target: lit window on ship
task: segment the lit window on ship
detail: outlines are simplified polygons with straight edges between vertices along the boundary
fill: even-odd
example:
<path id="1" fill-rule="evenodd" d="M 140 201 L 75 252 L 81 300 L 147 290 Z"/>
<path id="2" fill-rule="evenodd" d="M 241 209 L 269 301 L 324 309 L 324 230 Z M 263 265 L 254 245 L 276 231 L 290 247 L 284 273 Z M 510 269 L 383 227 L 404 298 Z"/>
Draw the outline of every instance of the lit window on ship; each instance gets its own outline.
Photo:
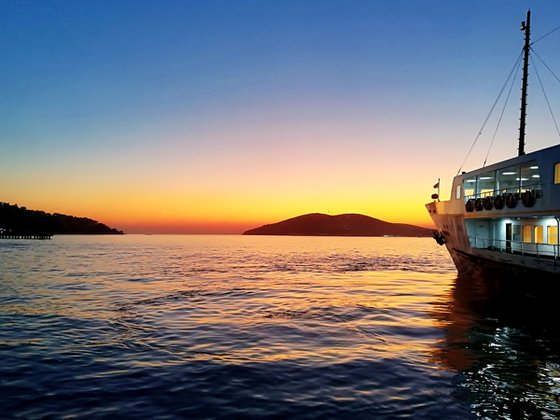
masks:
<path id="1" fill-rule="evenodd" d="M 527 191 L 531 191 L 534 193 L 540 193 L 541 187 L 539 168 L 535 161 L 530 161 L 520 164 L 503 168 L 474 176 L 466 177 L 463 181 L 464 200 L 489 197 L 504 196 L 508 194 L 521 194 Z M 560 169 L 558 169 L 558 181 L 560 182 Z"/>

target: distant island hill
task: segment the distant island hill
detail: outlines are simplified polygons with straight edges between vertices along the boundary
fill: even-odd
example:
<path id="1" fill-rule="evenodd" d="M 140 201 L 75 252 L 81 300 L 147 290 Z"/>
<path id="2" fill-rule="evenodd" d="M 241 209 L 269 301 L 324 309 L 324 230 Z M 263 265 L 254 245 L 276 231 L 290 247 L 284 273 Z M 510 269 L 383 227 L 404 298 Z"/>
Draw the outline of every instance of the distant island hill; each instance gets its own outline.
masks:
<path id="1" fill-rule="evenodd" d="M 386 222 L 375 218 L 359 214 L 353 214 L 329 215 L 317 213 L 298 216 L 276 223 L 266 225 L 244 232 L 243 235 L 282 235 L 305 236 L 391 236 L 414 237 L 423 237 L 432 236 L 432 230 L 412 225 Z"/>
<path id="2" fill-rule="evenodd" d="M 123 234 L 122 231 L 112 228 L 94 220 L 88 218 L 65 215 L 57 213 L 52 214 L 36 210 L 29 210 L 25 207 L 21 207 L 7 203 L 0 202 L 0 238 L 23 238 L 46 239 L 50 238 L 53 234 Z"/>

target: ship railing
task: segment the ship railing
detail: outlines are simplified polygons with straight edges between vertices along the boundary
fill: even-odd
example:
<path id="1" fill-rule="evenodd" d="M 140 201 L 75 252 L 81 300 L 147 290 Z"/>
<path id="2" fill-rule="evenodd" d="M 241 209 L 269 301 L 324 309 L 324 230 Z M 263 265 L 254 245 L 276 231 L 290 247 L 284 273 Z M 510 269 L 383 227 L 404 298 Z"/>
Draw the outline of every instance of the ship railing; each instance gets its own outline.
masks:
<path id="1" fill-rule="evenodd" d="M 465 202 L 471 199 L 483 198 L 488 197 L 495 197 L 498 195 L 504 196 L 510 193 L 518 196 L 516 198 L 520 198 L 521 194 L 527 191 L 533 191 L 537 198 L 542 196 L 542 183 L 533 183 L 531 184 L 526 184 L 521 186 L 517 186 L 512 188 L 505 188 L 490 190 L 486 190 L 482 192 L 478 193 L 470 194 L 469 195 L 465 194 L 464 198 Z"/>
<path id="2" fill-rule="evenodd" d="M 560 244 L 555 244 L 539 243 L 518 241 L 508 240 L 492 239 L 480 237 L 475 237 L 469 236 L 469 242 L 473 248 L 484 249 L 498 252 L 529 256 L 539 258 L 552 258 L 556 260 L 560 258 Z"/>

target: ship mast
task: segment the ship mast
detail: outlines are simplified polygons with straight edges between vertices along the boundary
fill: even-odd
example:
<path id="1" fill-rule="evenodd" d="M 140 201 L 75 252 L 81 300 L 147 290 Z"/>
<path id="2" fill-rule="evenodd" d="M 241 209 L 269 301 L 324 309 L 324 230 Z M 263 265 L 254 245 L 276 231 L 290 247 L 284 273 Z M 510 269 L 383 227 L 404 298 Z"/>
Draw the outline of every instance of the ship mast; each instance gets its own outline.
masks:
<path id="1" fill-rule="evenodd" d="M 530 21 L 531 13 L 528 9 L 527 14 L 526 21 L 522 22 L 521 30 L 524 31 L 525 37 L 525 41 L 523 51 L 524 55 L 523 70 L 522 85 L 520 125 L 519 132 L 519 140 L 518 155 L 521 156 L 525 154 L 525 132 L 526 120 L 527 98 L 528 76 L 530 41 Z"/>

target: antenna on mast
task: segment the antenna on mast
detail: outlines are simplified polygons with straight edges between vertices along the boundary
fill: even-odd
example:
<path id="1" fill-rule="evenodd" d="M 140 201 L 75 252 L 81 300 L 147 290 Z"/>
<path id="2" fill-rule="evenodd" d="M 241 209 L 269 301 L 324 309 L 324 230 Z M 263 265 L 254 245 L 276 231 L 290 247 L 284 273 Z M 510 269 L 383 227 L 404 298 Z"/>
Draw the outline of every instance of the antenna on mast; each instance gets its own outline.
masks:
<path id="1" fill-rule="evenodd" d="M 519 140 L 518 155 L 521 156 L 525 154 L 525 131 L 526 121 L 527 99 L 528 75 L 530 40 L 530 25 L 531 11 L 528 9 L 526 20 L 522 22 L 521 29 L 525 34 L 525 41 L 523 50 L 524 52 L 523 73 L 522 80 L 521 110 L 519 134 Z"/>

